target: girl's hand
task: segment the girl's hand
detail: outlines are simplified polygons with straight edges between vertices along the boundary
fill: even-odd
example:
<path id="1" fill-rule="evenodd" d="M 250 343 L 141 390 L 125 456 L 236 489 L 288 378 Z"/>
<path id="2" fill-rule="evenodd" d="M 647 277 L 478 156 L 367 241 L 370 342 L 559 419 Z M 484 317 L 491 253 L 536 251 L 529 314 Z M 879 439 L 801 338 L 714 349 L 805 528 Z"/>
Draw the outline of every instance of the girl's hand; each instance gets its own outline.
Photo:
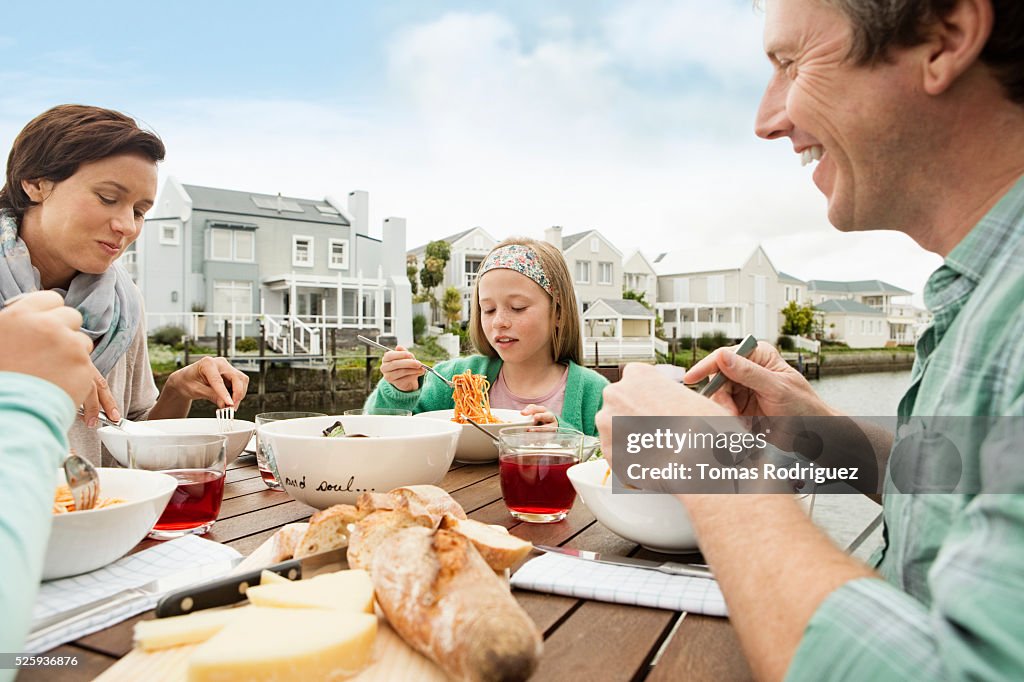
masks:
<path id="1" fill-rule="evenodd" d="M 407 392 L 416 390 L 419 386 L 418 378 L 425 374 L 426 370 L 410 351 L 400 345 L 393 351 L 388 351 L 382 356 L 381 371 L 384 379 L 400 391 Z"/>
<path id="2" fill-rule="evenodd" d="M 549 425 L 558 426 L 558 421 L 556 416 L 544 406 L 534 404 L 530 404 L 520 412 L 525 416 L 533 416 L 533 421 L 534 425 Z"/>

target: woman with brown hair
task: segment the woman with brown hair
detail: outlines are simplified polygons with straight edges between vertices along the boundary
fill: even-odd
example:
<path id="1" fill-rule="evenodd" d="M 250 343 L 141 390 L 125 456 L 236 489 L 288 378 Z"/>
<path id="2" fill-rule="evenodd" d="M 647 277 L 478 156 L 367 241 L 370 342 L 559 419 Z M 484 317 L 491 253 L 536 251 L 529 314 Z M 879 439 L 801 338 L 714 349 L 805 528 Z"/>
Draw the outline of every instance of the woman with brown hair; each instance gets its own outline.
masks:
<path id="1" fill-rule="evenodd" d="M 224 360 L 207 358 L 173 373 L 159 397 L 149 364 L 141 294 L 117 260 L 140 233 L 144 217 L 155 201 L 158 162 L 164 158 L 165 146 L 154 133 L 141 129 L 132 118 L 115 111 L 92 106 L 61 105 L 44 112 L 25 126 L 13 144 L 7 163 L 5 183 L 0 192 L 0 308 L 19 294 L 40 290 L 56 290 L 83 318 L 82 329 L 93 342 L 91 358 L 97 370 L 93 389 L 83 404 L 83 417 L 68 434 L 72 447 L 92 461 L 99 461 L 99 440 L 94 430 L 100 407 L 112 418 L 152 419 L 186 417 L 193 399 L 206 398 L 220 407 L 236 405 L 245 395 L 248 378 Z"/>

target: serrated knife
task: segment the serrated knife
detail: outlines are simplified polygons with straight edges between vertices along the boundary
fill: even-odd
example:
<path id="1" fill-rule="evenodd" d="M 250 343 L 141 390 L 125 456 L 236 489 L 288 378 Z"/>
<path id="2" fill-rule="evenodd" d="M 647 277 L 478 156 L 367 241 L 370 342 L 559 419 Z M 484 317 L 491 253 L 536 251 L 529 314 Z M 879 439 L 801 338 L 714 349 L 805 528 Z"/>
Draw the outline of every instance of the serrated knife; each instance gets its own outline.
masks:
<path id="1" fill-rule="evenodd" d="M 568 548 L 539 545 L 535 545 L 536 549 L 544 552 L 558 554 L 572 557 L 586 561 L 658 571 L 667 574 L 710 579 L 714 579 L 712 572 L 707 566 L 695 564 L 687 564 L 675 562 L 661 562 L 617 555 L 604 554 L 590 551 Z"/>

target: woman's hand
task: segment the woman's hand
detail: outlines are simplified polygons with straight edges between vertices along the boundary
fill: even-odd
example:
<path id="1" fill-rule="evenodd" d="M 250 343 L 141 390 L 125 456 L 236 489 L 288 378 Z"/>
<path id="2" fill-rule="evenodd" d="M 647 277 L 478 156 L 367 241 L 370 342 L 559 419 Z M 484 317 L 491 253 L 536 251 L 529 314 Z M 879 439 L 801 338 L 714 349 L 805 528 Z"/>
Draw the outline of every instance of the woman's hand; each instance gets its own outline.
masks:
<path id="1" fill-rule="evenodd" d="M 760 342 L 747 359 L 735 354 L 735 347 L 720 348 L 693 366 L 683 378 L 687 384 L 695 383 L 713 373 L 722 372 L 729 381 L 711 398 L 734 414 L 745 416 L 827 416 L 837 414 L 820 399 L 806 379 L 786 362 L 775 348 L 766 342 Z"/>
<path id="2" fill-rule="evenodd" d="M 205 399 L 221 408 L 237 406 L 246 395 L 249 379 L 247 375 L 234 367 L 223 357 L 203 357 L 198 361 L 171 374 L 163 392 L 173 391 L 177 398 L 187 400 Z"/>
<path id="3" fill-rule="evenodd" d="M 425 374 L 426 370 L 410 351 L 400 345 L 393 351 L 388 351 L 382 356 L 381 371 L 384 379 L 400 391 L 407 392 L 416 390 L 419 386 L 419 377 Z"/>
<path id="4" fill-rule="evenodd" d="M 117 403 L 110 389 L 106 380 L 94 366 L 91 388 L 82 403 L 82 420 L 90 428 L 99 427 L 98 416 L 101 409 L 112 421 L 118 421 L 121 417 Z"/>
<path id="5" fill-rule="evenodd" d="M 532 416 L 534 425 L 549 425 L 558 426 L 558 421 L 556 416 L 547 408 L 541 405 L 529 404 L 520 413 L 525 416 Z"/>

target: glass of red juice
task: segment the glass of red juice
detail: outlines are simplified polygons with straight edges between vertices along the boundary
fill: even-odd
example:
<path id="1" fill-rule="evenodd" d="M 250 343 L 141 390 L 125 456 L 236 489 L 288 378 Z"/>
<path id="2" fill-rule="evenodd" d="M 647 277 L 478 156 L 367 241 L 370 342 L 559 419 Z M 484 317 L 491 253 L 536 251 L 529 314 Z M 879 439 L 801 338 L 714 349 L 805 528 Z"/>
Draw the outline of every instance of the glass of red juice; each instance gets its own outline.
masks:
<path id="1" fill-rule="evenodd" d="M 563 520 L 575 501 L 576 493 L 566 473 L 568 468 L 580 462 L 585 436 L 574 429 L 542 427 L 512 427 L 499 431 L 499 476 L 503 499 L 513 518 L 532 523 L 550 523 Z"/>
<path id="2" fill-rule="evenodd" d="M 168 474 L 178 481 L 177 487 L 160 517 L 149 534 L 150 538 L 161 540 L 173 539 L 190 534 L 204 534 L 213 526 L 219 513 L 224 493 L 227 436 L 210 434 L 206 435 L 134 435 L 127 438 L 129 468 L 142 469 Z"/>

